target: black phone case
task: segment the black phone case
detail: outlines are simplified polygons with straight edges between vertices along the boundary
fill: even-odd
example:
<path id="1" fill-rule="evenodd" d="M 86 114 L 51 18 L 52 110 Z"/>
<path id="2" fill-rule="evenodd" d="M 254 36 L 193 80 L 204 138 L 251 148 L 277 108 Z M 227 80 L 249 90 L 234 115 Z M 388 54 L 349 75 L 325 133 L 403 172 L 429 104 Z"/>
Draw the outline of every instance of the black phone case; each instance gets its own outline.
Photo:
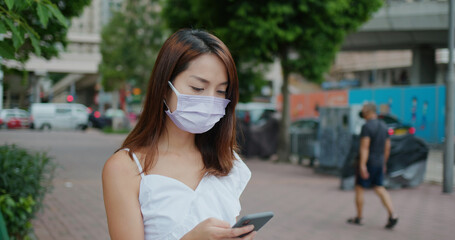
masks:
<path id="1" fill-rule="evenodd" d="M 237 228 L 249 225 L 254 225 L 254 229 L 251 231 L 257 231 L 263 226 L 274 216 L 273 212 L 262 212 L 260 213 L 250 214 L 242 217 L 233 227 L 233 228 Z M 252 232 L 244 234 L 237 237 L 243 237 L 247 235 Z"/>

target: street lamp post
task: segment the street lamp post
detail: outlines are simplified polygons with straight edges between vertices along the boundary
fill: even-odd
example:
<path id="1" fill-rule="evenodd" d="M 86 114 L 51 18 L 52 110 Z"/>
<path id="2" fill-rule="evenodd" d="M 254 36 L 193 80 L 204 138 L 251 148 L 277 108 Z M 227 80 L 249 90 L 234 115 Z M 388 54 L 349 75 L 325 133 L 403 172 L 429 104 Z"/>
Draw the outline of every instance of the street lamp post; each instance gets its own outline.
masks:
<path id="1" fill-rule="evenodd" d="M 4 109 L 3 108 L 3 79 L 4 75 L 2 70 L 1 67 L 1 63 L 0 66 L 0 110 Z M 0 58 L 0 63 L 1 61 L 1 56 Z"/>
<path id="2" fill-rule="evenodd" d="M 455 19 L 454 17 L 455 5 L 454 0 L 449 0 L 449 58 L 447 79 L 446 88 L 446 130 L 445 134 L 446 136 L 444 157 L 443 176 L 443 193 L 451 193 L 453 190 L 453 177 L 454 155 L 454 130 L 455 124 L 454 117 L 454 80 L 454 64 L 453 60 L 454 42 L 454 23 Z"/>

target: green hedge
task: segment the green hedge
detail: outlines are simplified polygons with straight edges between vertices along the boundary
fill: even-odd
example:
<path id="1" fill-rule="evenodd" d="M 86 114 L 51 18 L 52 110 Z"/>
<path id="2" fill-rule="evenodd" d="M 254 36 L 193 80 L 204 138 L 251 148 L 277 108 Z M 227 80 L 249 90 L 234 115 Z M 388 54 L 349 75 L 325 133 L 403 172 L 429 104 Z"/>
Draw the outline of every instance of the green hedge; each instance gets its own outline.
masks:
<path id="1" fill-rule="evenodd" d="M 15 145 L 4 145 L 0 147 L 0 209 L 6 224 L 10 239 L 29 239 L 29 234 L 33 231 L 31 221 L 35 216 L 38 210 L 40 210 L 45 194 L 51 190 L 51 183 L 56 165 L 48 155 L 44 152 L 32 153 Z"/>

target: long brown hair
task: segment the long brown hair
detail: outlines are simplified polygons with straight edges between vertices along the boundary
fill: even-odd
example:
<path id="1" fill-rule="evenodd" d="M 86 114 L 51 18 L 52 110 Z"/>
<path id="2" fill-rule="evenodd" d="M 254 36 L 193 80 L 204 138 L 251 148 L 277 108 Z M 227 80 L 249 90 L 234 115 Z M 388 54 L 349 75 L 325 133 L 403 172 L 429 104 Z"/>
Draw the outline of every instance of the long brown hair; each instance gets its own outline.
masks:
<path id="1" fill-rule="evenodd" d="M 124 141 L 121 148 L 130 148 L 129 155 L 132 160 L 132 153 L 139 150 L 145 152 L 144 168 L 143 172 L 150 170 L 155 162 L 158 151 L 158 142 L 165 129 L 166 115 L 163 101 L 169 90 L 168 81 L 173 81 L 177 75 L 186 70 L 192 60 L 204 54 L 214 54 L 219 57 L 226 67 L 228 79 L 228 85 L 225 98 L 231 100 L 226 108 L 224 117 L 209 131 L 195 136 L 195 144 L 201 153 L 206 171 L 210 174 L 218 176 L 226 176 L 232 168 L 234 159 L 234 152 L 237 148 L 235 132 L 235 107 L 238 101 L 238 77 L 234 61 L 228 49 L 222 41 L 210 33 L 201 30 L 181 29 L 176 32 L 165 41 L 157 57 L 149 82 L 142 113 L 137 124 Z"/>

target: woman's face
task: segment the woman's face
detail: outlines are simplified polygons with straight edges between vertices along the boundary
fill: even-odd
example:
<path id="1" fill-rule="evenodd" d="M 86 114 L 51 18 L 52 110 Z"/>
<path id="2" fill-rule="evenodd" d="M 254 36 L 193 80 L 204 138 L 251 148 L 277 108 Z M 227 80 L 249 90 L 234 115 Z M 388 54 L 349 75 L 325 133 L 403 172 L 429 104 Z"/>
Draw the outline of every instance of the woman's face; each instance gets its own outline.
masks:
<path id="1" fill-rule="evenodd" d="M 190 95 L 211 96 L 221 98 L 225 98 L 228 85 L 227 71 L 225 65 L 219 58 L 219 57 L 213 54 L 204 54 L 190 62 L 188 68 L 177 76 L 172 83 L 179 93 Z M 177 96 L 170 90 L 166 100 L 171 112 L 175 111 L 177 104 Z"/>

